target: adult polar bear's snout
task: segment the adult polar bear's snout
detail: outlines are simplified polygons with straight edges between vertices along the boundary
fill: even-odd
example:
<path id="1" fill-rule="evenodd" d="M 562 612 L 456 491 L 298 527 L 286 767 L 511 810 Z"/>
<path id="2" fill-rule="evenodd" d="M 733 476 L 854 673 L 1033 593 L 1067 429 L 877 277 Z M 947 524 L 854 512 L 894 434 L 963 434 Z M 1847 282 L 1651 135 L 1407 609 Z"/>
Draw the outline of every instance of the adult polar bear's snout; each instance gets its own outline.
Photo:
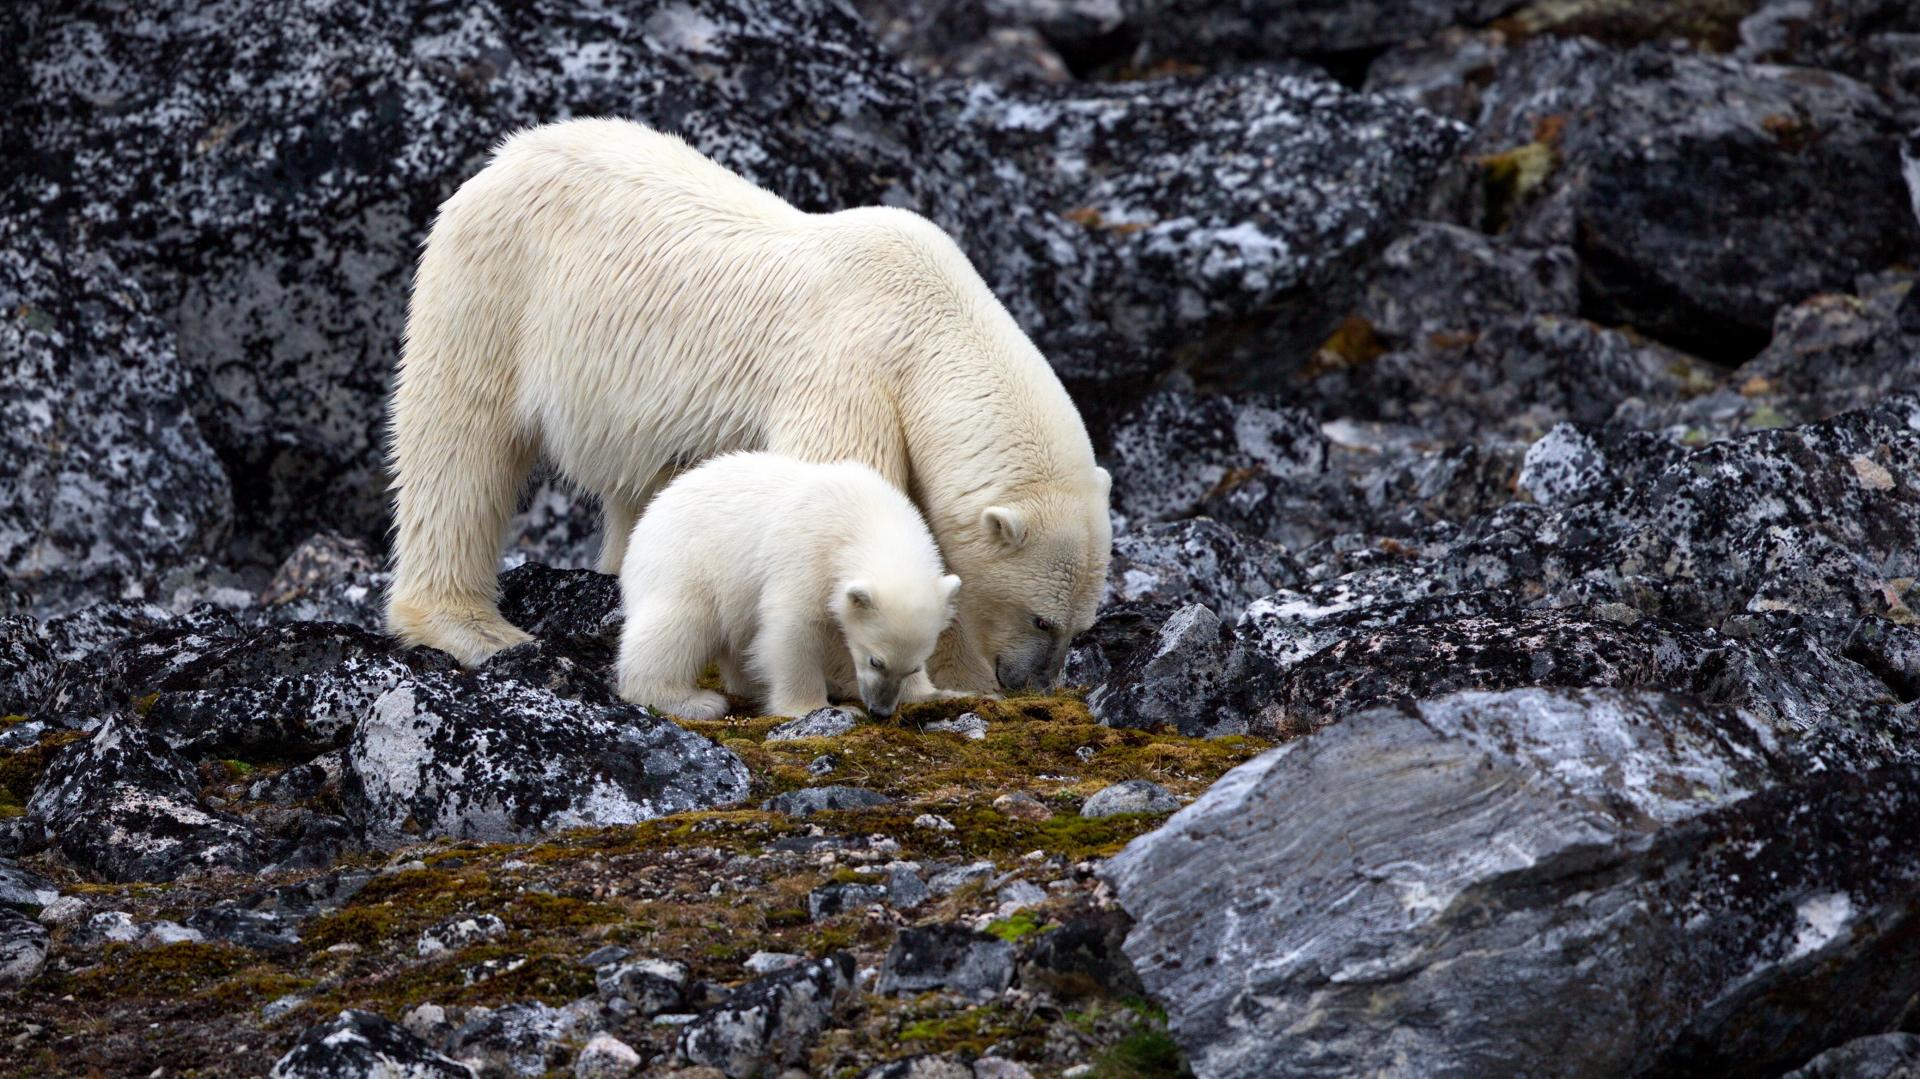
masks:
<path id="1" fill-rule="evenodd" d="M 946 234 L 910 211 L 881 207 L 806 214 L 704 158 L 679 140 L 621 120 L 577 120 L 527 131 L 504 142 L 490 163 L 443 205 L 420 261 L 390 413 L 396 503 L 395 578 L 388 604 L 389 627 L 408 642 L 441 647 L 469 665 L 528 638 L 496 609 L 500 540 L 525 477 L 540 455 L 605 507 L 602 572 L 619 572 L 632 523 L 678 468 L 731 450 L 762 449 L 812 461 L 859 460 L 917 503 L 950 570 L 964 580 L 957 616 L 930 665 L 939 685 L 978 692 L 1038 686 L 1057 673 L 1069 638 L 1092 622 L 1111 554 L 1107 477 L 1096 465 L 1082 419 L 1052 370 Z"/>

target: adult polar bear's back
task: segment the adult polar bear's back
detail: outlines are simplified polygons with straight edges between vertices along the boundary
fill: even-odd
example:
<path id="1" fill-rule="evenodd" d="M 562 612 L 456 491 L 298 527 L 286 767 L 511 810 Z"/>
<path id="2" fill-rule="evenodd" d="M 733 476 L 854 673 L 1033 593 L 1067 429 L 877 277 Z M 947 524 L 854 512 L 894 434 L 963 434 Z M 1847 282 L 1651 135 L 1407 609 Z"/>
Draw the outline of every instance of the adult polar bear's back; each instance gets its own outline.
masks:
<path id="1" fill-rule="evenodd" d="M 531 130 L 504 142 L 491 163 L 444 204 L 420 262 L 392 410 L 398 558 L 388 622 L 405 639 L 446 649 L 468 664 L 527 638 L 497 613 L 495 577 L 503 529 L 532 462 L 541 453 L 606 507 L 601 570 L 616 573 L 632 520 L 676 469 L 729 449 L 767 449 L 813 460 L 859 459 L 907 491 L 923 509 L 949 566 L 967 582 L 959 617 L 935 662 L 944 684 L 980 690 L 1033 685 L 1057 670 L 1069 636 L 1092 621 L 1110 553 L 1106 474 L 1096 468 L 1082 420 L 1056 377 L 946 234 L 913 213 L 881 207 L 808 215 L 709 161 L 677 139 L 625 121 L 579 120 Z"/>

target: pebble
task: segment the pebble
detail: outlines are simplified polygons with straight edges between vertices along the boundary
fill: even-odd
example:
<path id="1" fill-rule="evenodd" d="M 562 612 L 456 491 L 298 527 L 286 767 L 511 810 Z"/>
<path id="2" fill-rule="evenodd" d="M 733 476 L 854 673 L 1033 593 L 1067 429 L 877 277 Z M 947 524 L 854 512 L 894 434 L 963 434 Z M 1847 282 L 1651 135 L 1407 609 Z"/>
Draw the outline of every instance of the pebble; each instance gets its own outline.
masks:
<path id="1" fill-rule="evenodd" d="M 1095 819 L 1127 814 L 1163 814 L 1177 811 L 1180 807 L 1180 801 L 1164 788 L 1147 780 L 1129 780 L 1103 789 L 1087 799 L 1081 811 L 1082 818 Z"/>
<path id="2" fill-rule="evenodd" d="M 631 1046 L 606 1033 L 599 1033 L 594 1036 L 581 1051 L 575 1061 L 573 1072 L 577 1079 L 621 1079 L 634 1073 L 641 1066 L 641 1057 Z"/>
<path id="3" fill-rule="evenodd" d="M 969 740 L 979 741 L 985 739 L 988 729 L 987 721 L 975 713 L 969 712 L 953 719 L 931 722 L 922 727 L 922 732 L 940 732 L 960 734 Z"/>
<path id="4" fill-rule="evenodd" d="M 1033 822 L 1043 821 L 1053 817 L 1053 811 L 1036 797 L 1024 791 L 1013 791 L 999 796 L 991 803 L 994 809 L 1004 815 L 1015 819 Z"/>

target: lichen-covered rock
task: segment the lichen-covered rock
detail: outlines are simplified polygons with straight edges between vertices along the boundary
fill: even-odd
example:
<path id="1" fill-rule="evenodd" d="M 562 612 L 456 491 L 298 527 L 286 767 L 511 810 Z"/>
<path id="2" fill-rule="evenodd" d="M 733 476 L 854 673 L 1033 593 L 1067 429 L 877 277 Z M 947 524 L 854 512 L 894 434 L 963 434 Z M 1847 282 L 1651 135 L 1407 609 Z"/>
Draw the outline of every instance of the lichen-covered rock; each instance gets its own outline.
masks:
<path id="1" fill-rule="evenodd" d="M 1249 602 L 1301 581 L 1302 571 L 1281 546 L 1239 533 L 1205 517 L 1142 526 L 1115 537 L 1107 591 L 1108 602 L 1140 602 L 1182 605 L 1199 603 L 1216 611 L 1223 619 L 1236 619 Z"/>
<path id="2" fill-rule="evenodd" d="M 1900 823 L 1920 805 L 1920 768 L 1803 769 L 1781 752 L 1791 737 L 1730 711 L 1660 694 L 1534 690 L 1461 694 L 1365 713 L 1243 764 L 1161 829 L 1134 842 L 1103 871 L 1136 923 L 1126 948 L 1200 1077 L 1342 1075 L 1388 1067 L 1433 1074 L 1562 1070 L 1571 1045 L 1593 1073 L 1778 1071 L 1854 1034 L 1882 1030 L 1920 985 L 1915 942 L 1899 928 L 1920 913 L 1915 832 Z"/>
<path id="3" fill-rule="evenodd" d="M 1514 6 L 1513 0 L 1314 0 L 1304 3 L 1287 0 L 1246 0 L 1231 4 L 1208 3 L 1203 0 L 1123 0 L 1130 21 L 1141 29 L 1145 53 L 1155 58 L 1215 63 L 1224 58 L 1251 59 L 1335 53 L 1381 47 L 1452 26 L 1485 22 Z"/>
<path id="4" fill-rule="evenodd" d="M 1920 105 L 1920 64 L 1920 11 L 1902 0 L 1764 0 L 1739 25 L 1740 57 L 1768 62 L 1802 65 L 1841 72 L 1892 94 L 1904 94 L 1908 99 L 1910 116 Z"/>
<path id="5" fill-rule="evenodd" d="M 111 719 L 90 740 L 63 751 L 49 767 L 26 809 L 45 825 L 69 860 L 112 881 L 168 881 L 189 873 L 222 871 L 249 872 L 267 861 L 268 841 L 260 831 L 242 821 L 205 809 L 199 802 L 199 785 L 192 767 L 159 737 L 130 716 Z"/>
<path id="6" fill-rule="evenodd" d="M 527 563 L 503 573 L 500 578 L 500 610 L 509 621 L 538 638 L 578 638 L 609 641 L 617 639 L 622 623 L 619 578 L 583 569 L 557 569 L 538 563 Z"/>
<path id="7" fill-rule="evenodd" d="M 1133 923 L 1122 910 L 1106 908 L 1072 916 L 1046 932 L 1025 937 L 1020 943 L 1019 981 L 1023 989 L 1044 989 L 1065 998 L 1102 994 L 1118 998 L 1144 995 L 1145 991 L 1124 950 L 1124 940 Z"/>
<path id="8" fill-rule="evenodd" d="M 50 947 L 50 934 L 45 927 L 6 906 L 0 904 L 0 988 L 10 988 L 30 982 L 44 967 Z"/>
<path id="9" fill-rule="evenodd" d="M 803 818 L 820 812 L 871 808 L 892 804 L 893 799 L 874 791 L 845 785 L 825 785 L 786 792 L 770 799 L 761 807 L 767 811 Z"/>
<path id="10" fill-rule="evenodd" d="M 599 1033 L 592 1037 L 575 1058 L 573 1072 L 575 1079 L 622 1079 L 637 1072 L 642 1062 L 638 1052 L 624 1042 L 606 1033 Z"/>
<path id="11" fill-rule="evenodd" d="M 934 1054 L 917 1054 L 868 1068 L 859 1074 L 859 1079 L 975 1079 L 974 1069 L 956 1060 Z"/>
<path id="12" fill-rule="evenodd" d="M 0 855 L 0 907 L 12 907 L 37 909 L 45 907 L 57 900 L 60 896 L 59 888 L 42 876 L 14 864 L 4 855 Z"/>
<path id="13" fill-rule="evenodd" d="M 596 970 L 595 983 L 600 996 L 605 999 L 622 998 L 641 1016 L 650 1016 L 664 1012 L 677 1011 L 685 1005 L 689 987 L 689 972 L 684 964 L 650 959 L 612 962 Z"/>
<path id="14" fill-rule="evenodd" d="M 1855 275 L 1910 258 L 1920 239 L 1898 171 L 1898 125 L 1873 90 L 1839 74 L 1777 68 L 1643 47 L 1622 52 L 1582 39 L 1542 39 L 1509 53 L 1487 95 L 1471 150 L 1480 160 L 1483 183 L 1472 193 L 1472 223 L 1506 228 L 1523 243 L 1575 245 L 1579 253 L 1584 311 L 1603 323 L 1623 322 L 1710 358 L 1744 360 L 1764 345 L 1777 308 L 1815 293 L 1849 287 Z"/>
<path id="15" fill-rule="evenodd" d="M 1088 797 L 1081 810 L 1081 816 L 1090 820 L 1125 814 L 1161 814 L 1174 812 L 1180 808 L 1180 801 L 1164 788 L 1148 780 L 1129 780 L 1105 788 Z"/>
<path id="16" fill-rule="evenodd" d="M 300 944 L 301 938 L 294 920 L 275 910 L 253 909 L 237 903 L 217 905 L 196 912 L 187 919 L 187 926 L 208 938 L 225 941 L 246 947 L 269 952 L 289 952 Z"/>
<path id="17" fill-rule="evenodd" d="M 450 953 L 471 945 L 499 938 L 507 933 L 506 925 L 497 915 L 483 914 L 476 916 L 455 918 L 423 930 L 417 939 L 416 949 L 421 958 L 430 958 Z"/>
<path id="18" fill-rule="evenodd" d="M 1327 448 L 1317 422 L 1309 415 L 1285 404 L 1276 396 L 1199 394 L 1174 384 L 1150 397 L 1117 422 L 1111 434 L 1114 510 L 1136 525 L 1191 516 L 1204 498 L 1237 471 L 1256 467 L 1280 477 L 1312 476 L 1325 469 Z"/>
<path id="19" fill-rule="evenodd" d="M 218 551 L 232 522 L 232 498 L 225 473 L 188 408 L 195 395 L 180 364 L 163 312 L 157 312 L 140 286 L 111 259 L 31 226 L 8 213 L 0 232 L 0 443 L 0 459 L 8 462 L 0 483 L 0 580 L 25 594 L 34 611 L 54 614 L 93 598 L 138 598 L 155 593 L 165 572 Z"/>
<path id="20" fill-rule="evenodd" d="M 536 1077 L 548 1075 L 564 1057 L 569 1042 L 590 1023 L 594 1003 L 589 999 L 557 1008 L 537 1002 L 511 1004 L 495 1009 L 472 1009 L 464 1023 L 448 1038 L 447 1051 L 465 1062 L 477 1065 L 482 1075 Z"/>
<path id="21" fill-rule="evenodd" d="M 1579 306 L 1577 262 L 1571 247 L 1557 245 L 1530 248 L 1459 226 L 1435 222 L 1420 222 L 1387 247 L 1370 276 L 1357 311 L 1374 332 L 1399 343 L 1444 331 L 1472 330 L 1504 316 L 1574 315 Z"/>
<path id="22" fill-rule="evenodd" d="M 835 737 L 853 730 L 857 724 L 856 716 L 846 708 L 832 706 L 815 710 L 805 715 L 782 723 L 769 730 L 763 740 L 776 742 L 805 738 Z"/>
<path id="23" fill-rule="evenodd" d="M 996 997 L 1010 985 L 1014 972 L 1014 949 L 1010 942 L 957 925 L 939 924 L 901 929 L 880 968 L 876 991 L 885 994 L 914 994 L 938 990 L 980 1000 Z"/>
<path id="24" fill-rule="evenodd" d="M 24 716 L 34 713 L 50 687 L 57 665 L 52 653 L 34 620 L 23 616 L 0 618 L 0 716 Z"/>
<path id="25" fill-rule="evenodd" d="M 364 541 L 327 530 L 310 536 L 286 556 L 259 597 L 270 618 L 288 621 L 322 621 L 343 623 L 378 632 L 384 630 L 384 598 L 392 577 Z"/>
<path id="26" fill-rule="evenodd" d="M 367 1011 L 345 1010 L 334 1021 L 307 1029 L 298 1043 L 272 1066 L 270 1079 L 361 1079 L 376 1075 L 386 1079 L 478 1079 L 475 1069 L 446 1057 L 398 1025 Z"/>
<path id="27" fill-rule="evenodd" d="M 730 752 L 638 706 L 564 699 L 542 689 L 484 673 L 430 672 L 403 681 L 382 695 L 354 729 L 348 747 L 341 793 L 348 817 L 372 843 L 393 845 L 411 833 L 493 840 L 532 837 L 555 829 L 634 823 L 681 811 L 735 804 L 748 794 L 747 768 Z"/>
<path id="28" fill-rule="evenodd" d="M 1192 737 L 1211 737 L 1273 729 L 1266 707 L 1273 684 L 1273 664 L 1260 649 L 1245 646 L 1211 610 L 1195 603 L 1177 610 L 1149 641 L 1120 664 L 1087 696 L 1088 706 L 1095 718 L 1105 726 L 1144 728 L 1166 726 Z"/>
<path id="29" fill-rule="evenodd" d="M 772 1073 L 805 1060 L 805 1054 L 833 1016 L 849 1002 L 854 986 L 854 962 L 850 954 L 837 953 L 771 973 L 734 989 L 721 1004 L 700 1014 L 683 1029 L 678 1044 L 679 1054 L 691 1063 L 716 1068 L 732 1079 Z"/>
<path id="30" fill-rule="evenodd" d="M 839 882 L 832 882 L 813 890 L 807 897 L 807 910 L 810 921 L 819 921 L 844 914 L 862 912 L 875 905 L 887 902 L 890 891 L 885 885 Z"/>
<path id="31" fill-rule="evenodd" d="M 1093 627 L 1075 637 L 1071 645 L 1059 679 L 1062 685 L 1092 687 L 1105 682 L 1115 669 L 1156 636 L 1159 629 L 1178 608 L 1169 604 L 1130 602 L 1102 604 Z"/>

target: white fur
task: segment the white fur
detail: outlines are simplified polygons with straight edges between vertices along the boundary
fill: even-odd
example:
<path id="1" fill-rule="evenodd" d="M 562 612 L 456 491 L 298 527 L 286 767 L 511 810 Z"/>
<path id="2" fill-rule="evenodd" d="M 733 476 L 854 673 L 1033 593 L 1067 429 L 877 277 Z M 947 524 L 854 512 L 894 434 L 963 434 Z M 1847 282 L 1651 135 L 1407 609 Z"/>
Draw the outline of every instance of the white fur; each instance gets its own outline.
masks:
<path id="1" fill-rule="evenodd" d="M 503 529 L 534 458 L 542 453 L 606 507 L 601 569 L 617 572 L 631 523 L 677 470 L 727 450 L 766 449 L 813 461 L 860 460 L 902 489 L 922 508 L 948 565 L 967 581 L 955 629 L 943 641 L 933 671 L 942 683 L 979 691 L 1038 683 L 1057 670 L 1069 635 L 1091 623 L 1110 553 L 1106 474 L 1096 467 L 1082 420 L 1055 375 L 944 232 L 910 212 L 880 207 L 808 215 L 710 162 L 679 140 L 621 120 L 577 120 L 527 131 L 504 142 L 489 165 L 444 204 L 419 265 L 391 416 L 396 488 L 396 574 L 387 619 L 404 639 L 443 648 L 469 664 L 527 637 L 497 613 L 496 572 Z"/>
<path id="2" fill-rule="evenodd" d="M 678 477 L 655 498 L 633 529 L 620 575 L 625 619 L 617 669 L 621 696 L 688 719 L 716 719 L 727 710 L 725 697 L 695 685 L 702 668 L 717 660 L 729 693 L 764 700 L 767 714 L 800 715 L 856 695 L 874 714 L 887 715 L 898 705 L 940 696 L 924 668 L 953 612 L 959 578 L 945 575 L 935 544 L 916 508 L 873 469 L 853 461 L 819 465 L 764 452 L 721 455 Z"/>

